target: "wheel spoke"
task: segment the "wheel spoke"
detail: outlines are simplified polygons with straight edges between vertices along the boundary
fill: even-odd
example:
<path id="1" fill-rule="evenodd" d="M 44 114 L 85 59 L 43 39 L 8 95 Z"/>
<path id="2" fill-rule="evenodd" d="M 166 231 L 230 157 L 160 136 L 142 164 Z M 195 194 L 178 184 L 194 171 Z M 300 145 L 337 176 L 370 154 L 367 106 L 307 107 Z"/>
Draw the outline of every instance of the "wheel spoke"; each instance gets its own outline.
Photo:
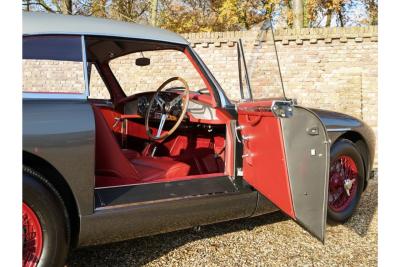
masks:
<path id="1" fill-rule="evenodd" d="M 42 231 L 39 220 L 33 210 L 27 205 L 23 202 L 23 237 L 23 266 L 36 266 L 39 261 L 41 255 L 43 243 L 42 236 Z"/>
<path id="2" fill-rule="evenodd" d="M 357 185 L 357 178 L 358 174 L 357 169 L 355 163 L 351 157 L 342 155 L 344 156 L 340 156 L 332 163 L 330 171 L 329 188 L 329 194 L 328 201 L 330 208 L 337 212 L 339 212 L 347 208 L 354 199 Z"/>

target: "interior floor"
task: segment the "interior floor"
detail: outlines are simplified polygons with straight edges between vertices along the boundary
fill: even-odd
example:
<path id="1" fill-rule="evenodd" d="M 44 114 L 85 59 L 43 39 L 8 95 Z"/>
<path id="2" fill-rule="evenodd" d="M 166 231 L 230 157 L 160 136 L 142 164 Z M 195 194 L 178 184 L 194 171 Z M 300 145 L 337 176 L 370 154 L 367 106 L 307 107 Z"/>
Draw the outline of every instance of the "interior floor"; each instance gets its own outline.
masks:
<path id="1" fill-rule="evenodd" d="M 93 105 L 96 124 L 96 187 L 116 186 L 120 185 L 161 182 L 208 177 L 212 174 L 222 174 L 224 170 L 225 141 L 226 129 L 225 125 L 210 125 L 194 123 L 185 123 L 171 136 L 162 142 L 154 142 L 149 140 L 146 133 L 143 119 L 126 119 L 124 127 L 122 121 L 117 121 L 121 114 L 110 108 Z"/>

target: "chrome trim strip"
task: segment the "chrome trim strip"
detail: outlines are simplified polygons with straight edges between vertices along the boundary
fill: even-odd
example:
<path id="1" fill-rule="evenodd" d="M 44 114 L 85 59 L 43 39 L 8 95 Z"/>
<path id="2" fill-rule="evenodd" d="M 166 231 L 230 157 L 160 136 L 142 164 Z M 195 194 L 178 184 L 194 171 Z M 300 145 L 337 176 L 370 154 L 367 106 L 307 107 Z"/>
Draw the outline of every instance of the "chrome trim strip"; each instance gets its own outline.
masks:
<path id="1" fill-rule="evenodd" d="M 179 182 L 183 182 L 196 179 L 202 179 L 215 178 L 229 176 L 224 173 L 215 173 L 215 175 L 213 175 L 213 173 L 209 175 L 211 176 L 205 176 L 209 174 L 207 174 L 203 177 L 202 178 L 203 174 L 195 175 L 188 176 L 187 179 L 166 181 L 152 182 L 135 183 L 129 184 L 117 185 L 111 186 L 95 187 L 95 190 L 102 189 L 119 188 L 133 186 L 149 185 L 154 184 L 168 183 Z"/>
<path id="2" fill-rule="evenodd" d="M 81 42 L 82 58 L 83 68 L 85 87 L 85 95 L 88 96 L 89 96 L 89 88 L 88 71 L 88 67 L 86 54 L 85 39 L 84 35 L 81 35 Z"/>
<path id="3" fill-rule="evenodd" d="M 185 199 L 201 197 L 207 196 L 210 194 L 202 194 L 204 195 L 199 195 L 187 196 L 171 198 L 155 200 L 146 201 L 129 203 L 124 204 L 112 205 L 108 206 L 98 207 L 94 209 L 95 212 L 98 211 L 108 210 L 118 208 L 123 208 L 132 206 L 136 206 L 150 204 L 154 204 L 163 202 L 167 202 Z"/>
<path id="4" fill-rule="evenodd" d="M 23 92 L 22 97 L 23 95 L 23 99 L 61 99 L 59 100 L 65 99 L 72 100 L 70 99 L 77 100 L 86 100 L 87 98 L 88 97 L 84 94 L 78 94 L 58 93 L 41 93 L 27 92 Z"/>
<path id="5" fill-rule="evenodd" d="M 327 130 L 326 128 L 327 132 L 340 132 L 349 131 L 352 129 L 350 128 L 327 128 Z"/>

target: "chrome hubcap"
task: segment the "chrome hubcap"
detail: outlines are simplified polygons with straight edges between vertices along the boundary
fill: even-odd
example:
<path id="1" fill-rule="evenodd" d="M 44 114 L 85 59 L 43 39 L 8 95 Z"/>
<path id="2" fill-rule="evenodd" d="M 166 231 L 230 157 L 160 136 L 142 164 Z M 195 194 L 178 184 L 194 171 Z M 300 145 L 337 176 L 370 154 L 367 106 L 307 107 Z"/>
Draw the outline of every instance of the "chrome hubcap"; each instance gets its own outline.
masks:
<path id="1" fill-rule="evenodd" d="M 354 182 L 355 182 L 355 179 L 345 179 L 344 182 L 343 186 L 345 190 L 347 195 L 350 196 L 350 191 Z"/>

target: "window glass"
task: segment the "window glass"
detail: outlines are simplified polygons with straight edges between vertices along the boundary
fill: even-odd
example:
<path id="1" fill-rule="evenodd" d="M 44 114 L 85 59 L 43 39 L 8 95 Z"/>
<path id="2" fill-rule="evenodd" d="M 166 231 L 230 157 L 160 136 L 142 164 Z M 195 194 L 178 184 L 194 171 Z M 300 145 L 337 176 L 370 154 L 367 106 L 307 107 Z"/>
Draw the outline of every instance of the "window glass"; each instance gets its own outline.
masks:
<path id="1" fill-rule="evenodd" d="M 142 57 L 142 53 L 134 53 L 120 57 L 110 61 L 110 67 L 116 78 L 127 96 L 140 92 L 155 91 L 163 82 L 172 77 L 178 76 L 181 77 L 187 81 L 191 91 L 195 91 L 206 87 L 201 77 L 188 58 L 183 52 L 175 50 L 158 50 L 156 51 L 149 51 L 143 52 L 143 56 L 150 58 L 150 65 L 146 66 L 138 66 L 134 63 L 137 58 Z M 182 87 L 183 85 L 178 80 L 167 85 L 168 88 L 175 87 Z"/>
<path id="2" fill-rule="evenodd" d="M 23 42 L 23 92 L 56 93 L 84 93 L 85 89 L 82 58 L 81 43 L 80 37 L 50 36 L 36 36 L 32 37 L 24 37 Z"/>
<path id="3" fill-rule="evenodd" d="M 93 63 L 89 69 L 89 78 L 90 76 L 89 82 L 90 94 L 89 98 L 96 99 L 104 99 L 109 100 L 111 99 L 110 94 L 99 73 L 95 65 L 94 66 Z"/>

